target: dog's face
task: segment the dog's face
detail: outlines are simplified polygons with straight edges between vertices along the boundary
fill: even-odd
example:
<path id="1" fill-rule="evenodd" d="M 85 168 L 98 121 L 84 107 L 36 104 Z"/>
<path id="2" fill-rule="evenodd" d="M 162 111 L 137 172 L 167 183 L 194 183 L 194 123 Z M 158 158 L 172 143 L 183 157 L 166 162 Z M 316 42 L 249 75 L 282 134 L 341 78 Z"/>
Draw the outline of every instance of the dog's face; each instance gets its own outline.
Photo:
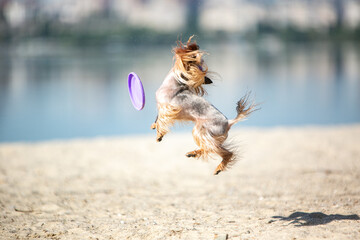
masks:
<path id="1" fill-rule="evenodd" d="M 186 85 L 195 92 L 200 95 L 204 95 L 205 91 L 202 86 L 204 84 L 209 84 L 213 82 L 206 76 L 208 69 L 202 57 L 205 53 L 200 50 L 199 45 L 196 44 L 196 42 L 191 42 L 192 37 L 190 37 L 186 45 L 178 41 L 178 46 L 173 49 L 175 61 L 174 65 L 173 70 L 179 82 Z"/>
<path id="2" fill-rule="evenodd" d="M 202 71 L 205 71 L 203 70 L 208 68 L 205 65 L 204 67 L 205 63 L 202 57 L 200 59 L 200 63 L 197 63 L 196 60 L 198 58 L 194 57 L 194 61 L 190 63 L 195 64 L 196 64 L 198 68 Z M 211 79 L 209 77 L 205 76 L 204 81 L 203 85 L 204 84 L 209 84 L 213 83 Z M 200 45 L 196 45 L 198 51 L 200 49 L 199 46 Z"/>

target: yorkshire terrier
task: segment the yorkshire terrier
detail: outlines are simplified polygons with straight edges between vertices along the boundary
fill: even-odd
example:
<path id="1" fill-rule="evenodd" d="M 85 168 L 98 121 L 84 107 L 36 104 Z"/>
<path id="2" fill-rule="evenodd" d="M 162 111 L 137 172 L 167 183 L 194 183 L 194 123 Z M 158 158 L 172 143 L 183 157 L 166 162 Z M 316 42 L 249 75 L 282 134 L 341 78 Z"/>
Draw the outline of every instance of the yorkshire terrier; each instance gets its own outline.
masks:
<path id="1" fill-rule="evenodd" d="M 157 117 L 151 128 L 157 130 L 157 141 L 160 142 L 165 134 L 169 131 L 169 127 L 173 125 L 176 120 L 181 121 L 191 121 L 195 123 L 192 133 L 196 144 L 200 147 L 198 149 L 187 153 L 185 156 L 206 159 L 211 154 L 216 154 L 220 156 L 222 160 L 215 170 L 214 174 L 216 175 L 225 170 L 234 163 L 236 157 L 233 148 L 228 144 L 224 143 L 227 138 L 231 126 L 247 117 L 251 113 L 256 110 L 256 104 L 248 104 L 249 94 L 247 94 L 237 102 L 236 110 L 237 112 L 235 119 L 229 120 L 218 110 L 211 104 L 202 97 L 206 92 L 202 85 L 212 83 L 211 79 L 207 76 L 208 72 L 208 68 L 204 62 L 202 56 L 206 53 L 199 50 L 197 43 L 192 41 L 191 36 L 185 45 L 180 41 L 177 42 L 177 46 L 173 48 L 174 58 L 175 62 L 173 67 L 166 77 L 156 94 L 158 113 Z"/>

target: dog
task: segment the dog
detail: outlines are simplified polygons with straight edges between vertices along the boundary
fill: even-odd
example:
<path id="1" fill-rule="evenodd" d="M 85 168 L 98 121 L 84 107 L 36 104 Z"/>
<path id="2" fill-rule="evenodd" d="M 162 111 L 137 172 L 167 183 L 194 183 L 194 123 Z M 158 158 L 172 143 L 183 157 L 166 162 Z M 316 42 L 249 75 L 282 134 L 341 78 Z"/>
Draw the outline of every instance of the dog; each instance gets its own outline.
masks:
<path id="1" fill-rule="evenodd" d="M 167 75 L 161 86 L 156 92 L 156 97 L 158 112 L 155 122 L 150 127 L 157 130 L 157 141 L 160 142 L 173 124 L 177 121 L 191 121 L 195 123 L 192 133 L 195 141 L 199 149 L 186 153 L 187 157 L 201 158 L 206 159 L 212 154 L 216 154 L 220 156 L 222 160 L 215 170 L 214 174 L 216 175 L 225 170 L 234 164 L 236 157 L 233 147 L 225 143 L 230 129 L 234 124 L 244 119 L 250 114 L 257 109 L 255 104 L 248 104 L 249 98 L 249 94 L 247 94 L 237 102 L 236 110 L 238 115 L 233 119 L 229 120 L 217 109 L 202 97 L 206 92 L 202 85 L 211 84 L 212 80 L 207 75 L 209 70 L 202 57 L 206 53 L 200 50 L 196 42 L 192 41 L 193 36 L 191 36 L 185 45 L 178 39 L 177 46 L 173 48 L 174 58 L 175 62 L 173 67 Z"/>

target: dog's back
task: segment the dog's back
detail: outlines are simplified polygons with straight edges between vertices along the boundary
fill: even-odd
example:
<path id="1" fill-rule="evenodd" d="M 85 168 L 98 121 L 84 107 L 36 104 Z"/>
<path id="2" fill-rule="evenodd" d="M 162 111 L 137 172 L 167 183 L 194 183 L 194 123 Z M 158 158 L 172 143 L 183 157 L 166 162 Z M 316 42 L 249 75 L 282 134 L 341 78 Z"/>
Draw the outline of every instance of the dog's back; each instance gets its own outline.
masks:
<path id="1" fill-rule="evenodd" d="M 192 92 L 184 86 L 182 90 L 181 88 L 174 96 L 170 103 L 176 106 L 180 106 L 181 110 L 178 117 L 178 120 L 192 121 L 196 123 L 204 125 L 213 135 L 220 135 L 224 134 L 227 130 L 229 123 L 227 118 L 218 109 L 203 98 L 199 96 Z"/>

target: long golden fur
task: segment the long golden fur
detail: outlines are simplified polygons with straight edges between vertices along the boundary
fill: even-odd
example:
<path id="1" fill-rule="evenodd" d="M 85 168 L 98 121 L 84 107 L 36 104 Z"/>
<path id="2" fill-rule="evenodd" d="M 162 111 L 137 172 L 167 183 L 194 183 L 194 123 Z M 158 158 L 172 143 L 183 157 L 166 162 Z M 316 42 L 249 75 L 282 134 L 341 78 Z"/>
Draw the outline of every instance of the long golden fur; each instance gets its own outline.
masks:
<path id="1" fill-rule="evenodd" d="M 173 70 L 178 80 L 185 84 L 195 91 L 196 94 L 203 96 L 205 92 L 203 85 L 205 81 L 205 77 L 208 71 L 208 68 L 204 62 L 202 58 L 205 52 L 199 50 L 199 46 L 195 42 L 191 42 L 193 36 L 191 36 L 185 46 L 179 39 L 177 42 L 177 47 L 173 48 L 174 57 L 175 61 L 173 68 Z"/>
<path id="2" fill-rule="evenodd" d="M 157 141 L 161 141 L 163 136 L 168 132 L 169 132 L 169 128 L 173 125 L 178 116 L 178 115 L 182 108 L 173 106 L 170 104 L 158 104 L 158 114 L 156 122 L 152 124 L 151 128 L 153 129 L 157 129 Z"/>

